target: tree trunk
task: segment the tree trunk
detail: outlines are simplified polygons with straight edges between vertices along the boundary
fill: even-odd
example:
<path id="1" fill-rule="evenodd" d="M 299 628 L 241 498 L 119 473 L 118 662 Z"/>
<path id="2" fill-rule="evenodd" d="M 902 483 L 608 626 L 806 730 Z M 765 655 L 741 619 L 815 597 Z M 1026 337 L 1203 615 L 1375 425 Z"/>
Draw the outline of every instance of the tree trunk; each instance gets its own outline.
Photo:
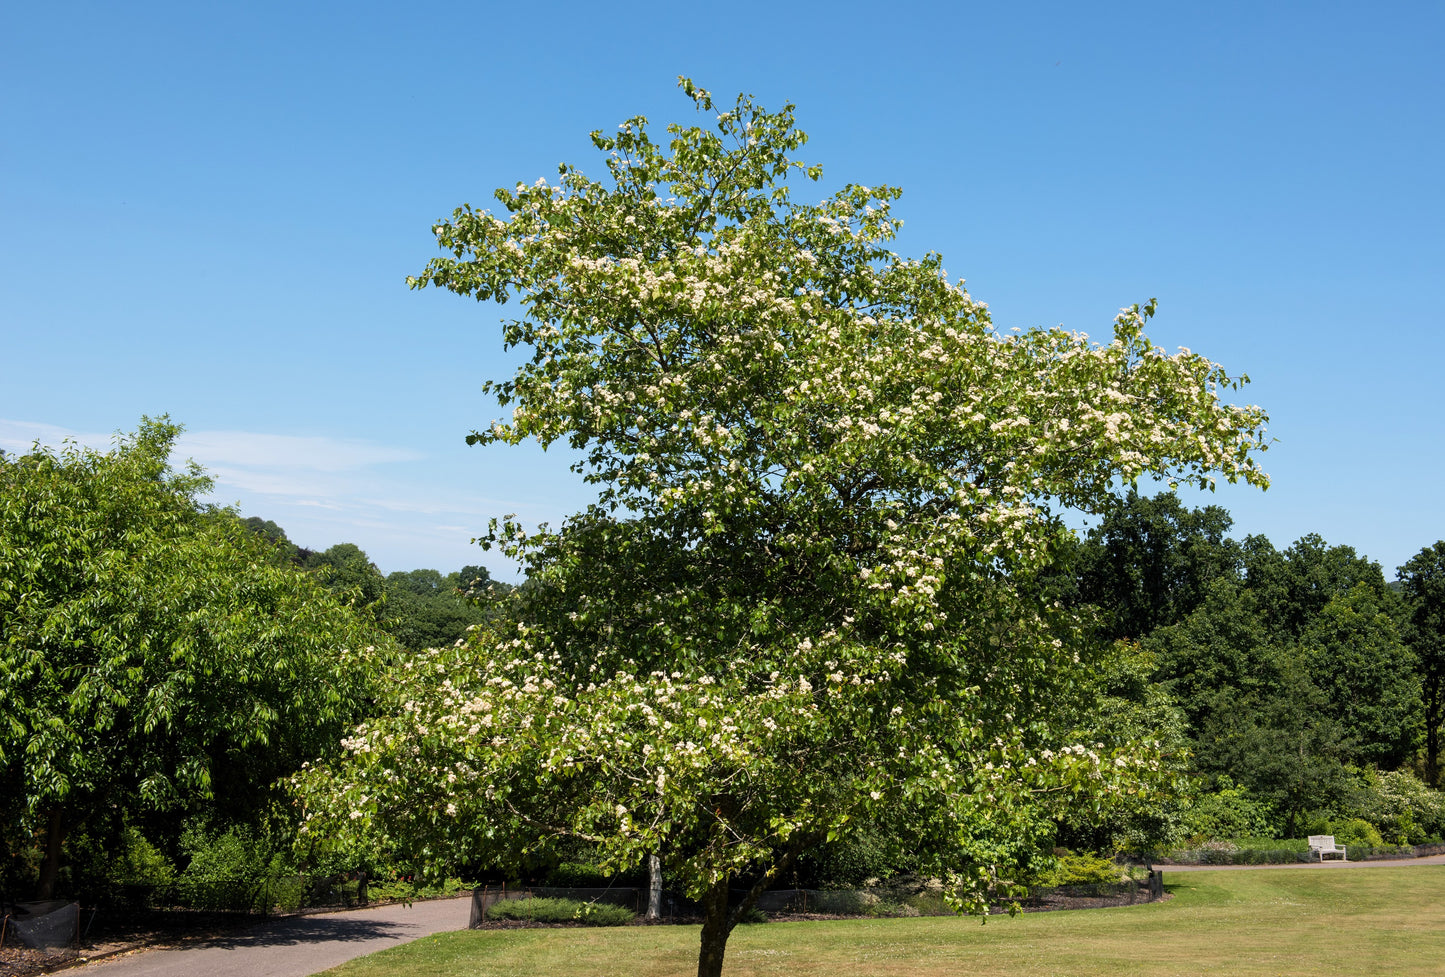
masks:
<path id="1" fill-rule="evenodd" d="M 658 919 L 661 915 L 662 891 L 662 867 L 660 857 L 657 853 L 653 853 L 648 857 L 649 877 L 649 895 L 646 915 L 647 919 Z"/>
<path id="2" fill-rule="evenodd" d="M 1438 725 L 1433 723 L 1426 726 L 1426 783 L 1432 787 L 1438 786 L 1440 772 L 1439 767 L 1439 738 Z"/>
<path id="3" fill-rule="evenodd" d="M 704 912 L 697 977 L 721 977 L 725 949 L 730 930 L 727 907 L 729 884 L 729 877 L 725 875 L 706 892 L 702 900 Z"/>
<path id="4" fill-rule="evenodd" d="M 1445 699 L 1442 695 L 1441 682 L 1437 676 L 1427 676 L 1424 686 L 1426 749 L 1426 783 L 1432 787 L 1437 785 L 1440 773 L 1439 762 L 1439 730 L 1442 719 L 1442 705 Z"/>
<path id="5" fill-rule="evenodd" d="M 63 837 L 62 813 L 60 807 L 51 808 L 48 817 L 47 832 L 46 855 L 41 867 L 36 894 L 38 899 L 43 900 L 53 899 L 60 866 Z"/>

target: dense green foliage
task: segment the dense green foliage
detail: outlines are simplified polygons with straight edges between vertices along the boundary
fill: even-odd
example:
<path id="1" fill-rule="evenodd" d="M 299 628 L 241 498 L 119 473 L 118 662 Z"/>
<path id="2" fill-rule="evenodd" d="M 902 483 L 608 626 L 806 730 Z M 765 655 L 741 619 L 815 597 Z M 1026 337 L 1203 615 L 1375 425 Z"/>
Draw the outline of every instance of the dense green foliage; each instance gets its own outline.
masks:
<path id="1" fill-rule="evenodd" d="M 311 572 L 324 586 L 359 610 L 366 612 L 404 648 L 413 651 L 450 645 L 463 638 L 470 629 L 492 618 L 513 587 L 493 580 L 485 567 L 473 565 L 445 575 L 434 569 L 399 570 L 384 576 L 361 548 L 351 543 L 339 543 L 319 552 L 296 546 L 276 523 L 251 516 L 244 524 L 272 544 L 274 558 Z"/>
<path id="2" fill-rule="evenodd" d="M 1412 779 L 1407 771 L 1440 723 L 1431 715 L 1431 643 L 1441 631 L 1427 609 L 1433 550 L 1428 550 L 1402 570 L 1403 596 L 1387 584 L 1378 565 L 1311 534 L 1280 552 L 1264 538 L 1228 539 L 1229 516 L 1216 506 L 1189 511 L 1171 494 L 1147 499 L 1131 494 L 1084 538 L 1069 564 L 1078 583 L 1070 598 L 1100 607 L 1105 635 L 1136 634 L 1153 665 L 1146 682 L 1181 712 L 1189 771 L 1199 776 L 1199 799 L 1161 833 L 1180 839 L 1271 832 L 1294 835 L 1305 821 L 1371 817 L 1369 797 L 1381 806 L 1374 816 L 1394 836 L 1427 837 L 1417 823 L 1400 831 L 1398 810 L 1367 787 L 1382 777 Z M 1436 774 L 1427 748 L 1423 772 L 1431 783 Z M 1114 843 L 1129 844 L 1118 830 Z"/>
<path id="3" fill-rule="evenodd" d="M 163 813 L 174 823 L 197 810 L 243 818 L 257 815 L 274 780 L 333 748 L 341 731 L 364 712 L 384 637 L 309 577 L 268 560 L 268 547 L 227 511 L 207 509 L 196 500 L 209 483 L 199 469 L 173 470 L 168 459 L 178 428 L 164 419 L 148 421 L 105 454 L 69 445 L 59 452 L 42 448 L 0 461 L 0 804 L 0 822 L 10 853 L 28 848 L 33 831 L 43 831 L 48 857 L 39 879 L 42 891 L 54 885 L 64 835 L 79 828 L 119 834 L 133 820 Z"/>
<path id="4" fill-rule="evenodd" d="M 1399 579 L 1408 604 L 1409 617 L 1406 629 L 1407 640 L 1416 654 L 1421 677 L 1425 735 L 1425 766 L 1427 781 L 1436 783 L 1440 774 L 1439 755 L 1440 730 L 1445 721 L 1445 540 L 1424 549 L 1399 569 Z"/>

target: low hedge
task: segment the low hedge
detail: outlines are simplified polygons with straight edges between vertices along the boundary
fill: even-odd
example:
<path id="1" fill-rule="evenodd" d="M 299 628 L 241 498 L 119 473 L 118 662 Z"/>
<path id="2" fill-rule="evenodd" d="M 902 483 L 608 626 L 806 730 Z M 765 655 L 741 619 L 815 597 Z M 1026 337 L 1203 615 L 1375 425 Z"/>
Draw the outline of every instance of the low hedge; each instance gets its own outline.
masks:
<path id="1" fill-rule="evenodd" d="M 632 910 L 622 906 L 596 902 L 588 902 L 559 898 L 536 897 L 498 901 L 487 908 L 486 917 L 490 920 L 517 920 L 544 923 L 562 923 L 577 922 L 597 926 L 619 926 L 632 922 L 636 917 Z"/>

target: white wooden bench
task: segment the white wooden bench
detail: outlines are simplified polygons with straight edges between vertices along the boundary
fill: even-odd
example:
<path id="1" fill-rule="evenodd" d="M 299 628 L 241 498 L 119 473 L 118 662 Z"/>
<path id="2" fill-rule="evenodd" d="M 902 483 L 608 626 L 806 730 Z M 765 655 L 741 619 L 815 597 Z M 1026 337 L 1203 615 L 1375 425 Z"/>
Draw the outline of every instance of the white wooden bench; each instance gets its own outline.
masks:
<path id="1" fill-rule="evenodd" d="M 1326 855 L 1339 855 L 1341 859 L 1347 861 L 1347 846 L 1336 846 L 1334 835 L 1316 835 L 1307 837 L 1311 853 L 1317 855 L 1320 861 L 1323 861 Z"/>

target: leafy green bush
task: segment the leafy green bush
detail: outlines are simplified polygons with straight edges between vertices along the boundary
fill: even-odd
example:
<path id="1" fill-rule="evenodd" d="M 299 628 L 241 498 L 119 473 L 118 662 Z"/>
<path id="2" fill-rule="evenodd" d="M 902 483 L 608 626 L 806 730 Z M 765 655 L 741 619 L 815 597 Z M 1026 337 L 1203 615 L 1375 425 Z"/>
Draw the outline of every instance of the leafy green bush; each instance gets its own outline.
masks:
<path id="1" fill-rule="evenodd" d="M 546 923 L 580 922 L 597 926 L 612 926 L 625 925 L 635 919 L 635 914 L 626 907 L 602 903 L 582 902 L 577 900 L 554 898 L 529 898 L 513 900 L 504 900 L 487 907 L 486 918 L 500 920 L 522 920 Z"/>
<path id="2" fill-rule="evenodd" d="M 841 889 L 818 891 L 810 894 L 805 907 L 810 912 L 844 915 L 859 915 L 868 914 L 871 908 L 879 902 L 879 896 L 862 890 Z"/>
<path id="3" fill-rule="evenodd" d="M 68 863 L 62 867 L 57 890 L 88 903 L 108 907 L 140 907 L 171 898 L 171 888 L 177 877 L 175 866 L 137 827 L 127 825 L 113 830 L 80 830 L 65 840 Z M 20 865 L 25 865 L 21 854 Z"/>
<path id="4" fill-rule="evenodd" d="M 1075 854 L 1067 852 L 1059 856 L 1054 867 L 1039 874 L 1037 884 L 1048 887 L 1116 883 L 1121 880 L 1123 873 L 1120 866 L 1109 860 L 1095 854 Z"/>
<path id="5" fill-rule="evenodd" d="M 1387 842 L 1398 845 L 1423 844 L 1445 832 L 1445 794 L 1431 788 L 1407 771 L 1380 771 L 1366 769 L 1359 772 L 1359 784 L 1348 800 L 1346 813 L 1366 820 L 1377 827 L 1381 835 Z"/>
<path id="6" fill-rule="evenodd" d="M 459 878 L 449 877 L 437 884 L 420 884 L 412 877 L 400 875 L 394 871 L 385 876 L 369 881 L 367 887 L 367 899 L 371 902 L 391 901 L 409 903 L 416 899 L 433 898 L 452 895 L 472 887 L 466 883 L 462 882 Z"/>
<path id="7" fill-rule="evenodd" d="M 192 824 L 183 831 L 180 843 L 189 860 L 181 876 L 183 882 L 217 881 L 238 881 L 256 879 L 268 874 L 272 853 L 265 843 L 258 843 L 247 827 L 231 827 L 222 832 L 213 834 L 205 824 Z"/>
<path id="8" fill-rule="evenodd" d="M 1271 812 L 1269 805 L 1250 796 L 1244 788 L 1237 786 L 1228 776 L 1221 776 L 1218 781 L 1218 789 L 1212 793 L 1201 794 L 1183 819 L 1182 835 L 1192 841 L 1191 847 L 1197 847 L 1200 842 L 1250 836 L 1266 836 L 1270 834 Z"/>
<path id="9" fill-rule="evenodd" d="M 284 912 L 293 912 L 306 905 L 309 892 L 308 880 L 305 876 L 276 873 L 265 879 L 253 904 L 258 908 L 267 911 L 274 909 Z"/>
<path id="10" fill-rule="evenodd" d="M 217 832 L 203 822 L 187 825 L 179 842 L 189 861 L 177 878 L 174 888 L 176 899 L 180 904 L 196 909 L 269 912 L 274 909 L 293 910 L 305 904 L 309 896 L 306 880 L 298 876 L 286 855 L 273 840 L 247 826 L 231 826 Z"/>
<path id="11" fill-rule="evenodd" d="M 760 909 L 755 906 L 752 906 L 738 918 L 741 925 L 767 923 L 769 920 L 766 914 Z"/>
<path id="12" fill-rule="evenodd" d="M 1361 818 L 1353 818 L 1342 822 L 1335 823 L 1331 832 L 1334 836 L 1337 844 L 1352 846 L 1384 847 L 1384 841 L 1378 829 L 1369 822 Z"/>
<path id="13" fill-rule="evenodd" d="M 1242 836 L 1228 839 L 1231 844 L 1239 850 L 1279 851 L 1304 852 L 1308 850 L 1308 839 L 1303 837 L 1295 839 L 1283 839 L 1264 836 Z M 1326 831 L 1313 833 L 1329 833 Z"/>
<path id="14" fill-rule="evenodd" d="M 110 880 L 121 884 L 163 886 L 172 883 L 176 877 L 176 870 L 169 860 L 136 829 L 130 826 L 122 835 L 120 852 L 110 861 Z"/>

